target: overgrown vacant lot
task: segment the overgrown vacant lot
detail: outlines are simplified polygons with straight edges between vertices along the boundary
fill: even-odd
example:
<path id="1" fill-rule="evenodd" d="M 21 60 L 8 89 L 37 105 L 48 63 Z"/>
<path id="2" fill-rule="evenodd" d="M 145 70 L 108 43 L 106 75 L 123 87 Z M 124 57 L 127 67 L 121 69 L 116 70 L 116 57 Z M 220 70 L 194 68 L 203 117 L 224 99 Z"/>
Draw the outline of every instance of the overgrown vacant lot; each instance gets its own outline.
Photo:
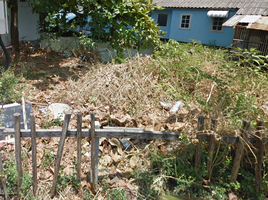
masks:
<path id="1" fill-rule="evenodd" d="M 210 180 L 206 176 L 206 146 L 202 149 L 203 153 L 201 174 L 197 172 L 194 167 L 195 140 L 186 136 L 196 133 L 197 117 L 202 114 L 206 119 L 213 118 L 219 119 L 217 133 L 228 134 L 240 134 L 243 119 L 251 120 L 251 130 L 256 127 L 256 119 L 260 118 L 264 120 L 267 128 L 268 102 L 268 91 L 267 76 L 265 65 L 266 58 L 260 56 L 253 50 L 242 52 L 237 51 L 230 54 L 229 50 L 201 45 L 197 43 L 185 44 L 169 41 L 154 51 L 154 55 L 145 57 L 137 56 L 120 64 L 111 63 L 103 64 L 96 60 L 92 62 L 92 54 L 86 54 L 78 51 L 74 52 L 75 57 L 67 57 L 63 54 L 40 48 L 33 49 L 23 44 L 20 59 L 12 63 L 11 71 L 1 74 L 0 83 L 10 80 L 14 81 L 15 87 L 8 90 L 1 90 L 0 97 L 7 103 L 14 101 L 19 101 L 23 91 L 27 102 L 32 102 L 33 110 L 39 128 L 57 128 L 62 124 L 49 113 L 41 113 L 40 109 L 45 108 L 52 103 L 59 102 L 68 104 L 75 114 L 79 111 L 83 113 L 83 128 L 90 128 L 90 111 L 95 111 L 97 120 L 104 126 L 115 126 L 140 127 L 146 130 L 171 131 L 179 131 L 184 133 L 180 142 L 153 141 L 144 141 L 130 140 L 131 148 L 124 150 L 118 139 L 101 139 L 100 154 L 99 189 L 98 193 L 92 193 L 87 182 L 90 168 L 90 159 L 87 155 L 90 150 L 90 143 L 84 139 L 82 150 L 82 181 L 81 185 L 77 183 L 75 173 L 76 139 L 68 138 L 66 142 L 62 161 L 56 199 L 134 199 L 156 199 L 165 194 L 171 194 L 204 199 L 231 199 L 232 195 L 236 199 L 263 199 L 268 198 L 267 159 L 267 147 L 263 165 L 263 188 L 258 194 L 254 188 L 254 158 L 252 146 L 248 145 L 241 165 L 237 182 L 233 183 L 229 181 L 231 173 L 235 145 L 220 143 L 214 160 Z M 49 192 L 52 182 L 55 159 L 60 138 L 43 138 L 38 140 L 38 199 L 49 199 Z M 24 173 L 22 193 L 23 198 L 32 199 L 31 176 L 31 141 L 24 138 L 23 143 Z M 6 164 L 4 170 L 7 174 L 7 178 L 10 194 L 14 194 L 16 182 L 16 167 L 14 159 L 14 145 L 10 144 L 2 147 Z M 184 101 L 177 114 L 171 114 L 168 107 L 180 100 Z M 76 116 L 71 119 L 70 128 L 76 128 Z M 78 58 L 82 55 L 86 55 L 85 62 Z M 207 119 L 206 122 L 206 128 L 210 127 Z M 160 102 L 167 104 L 164 108 Z M 94 60 L 98 57 L 95 51 Z M 16 78 L 11 74 L 13 70 Z"/>

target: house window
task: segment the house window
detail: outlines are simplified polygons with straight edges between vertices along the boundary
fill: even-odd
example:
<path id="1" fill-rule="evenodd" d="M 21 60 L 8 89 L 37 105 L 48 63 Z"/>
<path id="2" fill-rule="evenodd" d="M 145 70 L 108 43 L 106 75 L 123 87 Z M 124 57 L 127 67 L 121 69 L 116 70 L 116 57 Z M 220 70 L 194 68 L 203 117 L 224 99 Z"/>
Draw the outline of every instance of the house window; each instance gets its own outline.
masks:
<path id="1" fill-rule="evenodd" d="M 190 14 L 181 14 L 180 26 L 178 27 L 181 29 L 190 29 L 192 15 Z"/>
<path id="2" fill-rule="evenodd" d="M 223 27 L 222 25 L 224 22 L 224 18 L 214 17 L 216 18 L 212 18 L 211 29 L 211 31 L 221 32 L 223 31 Z"/>
<path id="3" fill-rule="evenodd" d="M 167 25 L 168 18 L 168 14 L 158 14 L 158 18 L 157 22 L 159 26 L 166 27 Z"/>

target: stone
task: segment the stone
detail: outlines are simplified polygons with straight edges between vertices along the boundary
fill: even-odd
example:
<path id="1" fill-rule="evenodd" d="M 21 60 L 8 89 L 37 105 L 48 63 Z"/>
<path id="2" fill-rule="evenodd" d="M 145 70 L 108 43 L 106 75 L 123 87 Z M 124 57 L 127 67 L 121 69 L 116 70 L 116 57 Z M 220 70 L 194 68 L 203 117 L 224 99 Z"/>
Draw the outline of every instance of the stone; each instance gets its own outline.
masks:
<path id="1" fill-rule="evenodd" d="M 54 119 L 56 120 L 58 119 L 62 121 L 64 120 L 64 116 L 66 111 L 70 111 L 71 109 L 69 105 L 61 103 L 51 103 L 53 104 L 49 105 L 48 109 L 50 112 L 50 113 L 54 115 Z"/>

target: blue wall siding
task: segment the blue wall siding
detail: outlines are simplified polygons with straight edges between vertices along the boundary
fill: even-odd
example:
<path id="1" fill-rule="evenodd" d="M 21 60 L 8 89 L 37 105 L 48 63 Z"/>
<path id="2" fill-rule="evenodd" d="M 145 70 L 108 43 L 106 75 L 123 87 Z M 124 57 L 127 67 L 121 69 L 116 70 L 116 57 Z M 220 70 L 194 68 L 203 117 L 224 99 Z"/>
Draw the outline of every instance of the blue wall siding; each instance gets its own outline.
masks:
<path id="1" fill-rule="evenodd" d="M 153 13 L 151 17 L 153 18 L 156 23 L 157 23 L 158 15 L 158 13 L 164 14 L 168 14 L 168 20 L 167 27 L 160 27 L 159 29 L 165 32 L 165 34 L 163 38 L 168 39 L 170 38 L 170 28 L 172 27 L 171 25 L 172 21 L 171 23 L 172 15 L 172 10 L 168 9 L 163 9 L 165 10 L 157 10 Z"/>
<path id="2" fill-rule="evenodd" d="M 191 39 L 194 39 L 195 41 L 199 41 L 203 44 L 209 44 L 213 45 L 226 47 L 231 45 L 234 33 L 234 29 L 230 27 L 223 27 L 223 32 L 213 32 L 210 30 L 212 18 L 207 16 L 207 12 L 210 10 L 192 9 L 167 9 L 159 11 L 155 11 L 152 16 L 157 22 L 157 17 L 158 13 L 169 13 L 169 18 L 168 27 L 160 27 L 160 29 L 166 32 L 164 39 L 173 39 L 178 41 L 187 42 L 191 42 Z M 192 17 L 191 22 L 191 26 L 190 30 L 179 29 L 181 14 L 191 14 Z M 225 19 L 227 20 L 233 16 L 236 12 L 234 9 L 233 11 L 229 11 L 229 16 Z"/>

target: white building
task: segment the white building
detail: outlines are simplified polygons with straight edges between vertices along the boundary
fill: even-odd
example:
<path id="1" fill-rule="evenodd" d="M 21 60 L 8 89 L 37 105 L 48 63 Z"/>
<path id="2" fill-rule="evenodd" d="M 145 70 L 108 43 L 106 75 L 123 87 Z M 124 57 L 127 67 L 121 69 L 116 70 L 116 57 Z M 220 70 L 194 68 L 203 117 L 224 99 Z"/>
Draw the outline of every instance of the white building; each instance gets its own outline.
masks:
<path id="1" fill-rule="evenodd" d="M 39 15 L 35 13 L 32 13 L 32 6 L 33 0 L 18 0 L 18 15 L 19 35 L 19 40 L 22 41 L 35 41 L 40 39 L 40 36 L 38 30 Z M 10 31 L 11 19 L 11 14 L 10 9 L 7 9 L 8 32 L 7 34 L 2 34 L 2 39 L 5 45 L 7 46 L 11 45 L 11 35 Z M 3 0 L 0 0 L 0 3 L 2 3 Z M 0 12 L 4 12 L 1 9 Z"/>

